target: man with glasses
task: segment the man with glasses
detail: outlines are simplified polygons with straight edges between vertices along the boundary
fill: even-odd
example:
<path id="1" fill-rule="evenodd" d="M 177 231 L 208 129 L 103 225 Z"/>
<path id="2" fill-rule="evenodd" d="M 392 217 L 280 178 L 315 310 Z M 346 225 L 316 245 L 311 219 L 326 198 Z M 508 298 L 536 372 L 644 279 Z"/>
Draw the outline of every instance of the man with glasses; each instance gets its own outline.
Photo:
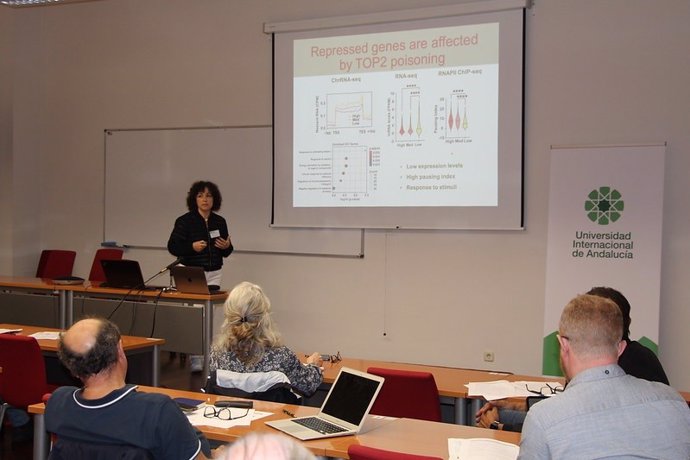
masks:
<path id="1" fill-rule="evenodd" d="M 686 402 L 675 390 L 664 384 L 643 380 L 626 374 L 617 363 L 626 346 L 623 336 L 623 321 L 621 311 L 612 300 L 585 294 L 571 300 L 562 313 L 559 326 L 559 337 L 561 366 L 569 383 L 565 391 L 534 406 L 527 414 L 522 433 L 519 458 L 530 459 L 565 458 L 690 458 L 690 410 Z"/>
<path id="2" fill-rule="evenodd" d="M 212 455 L 207 440 L 193 428 L 178 406 L 166 395 L 136 392 L 136 385 L 125 384 L 127 361 L 122 345 L 118 328 L 109 320 L 97 318 L 88 318 L 77 322 L 61 335 L 58 346 L 58 353 L 60 360 L 74 376 L 80 378 L 84 385 L 81 389 L 68 386 L 58 388 L 51 396 L 46 405 L 45 418 L 46 430 L 58 437 L 53 447 L 64 458 L 75 458 L 76 452 L 84 446 L 97 446 L 103 450 L 124 448 L 147 452 L 153 459 L 205 459 Z"/>
<path id="3" fill-rule="evenodd" d="M 610 287 L 594 287 L 586 293 L 613 300 L 621 311 L 623 319 L 623 339 L 627 344 L 624 351 L 618 359 L 618 364 L 627 374 L 647 380 L 660 382 L 668 385 L 669 381 L 659 360 L 654 352 L 640 343 L 630 339 L 631 307 L 626 297 L 619 291 Z M 477 412 L 476 417 L 477 425 L 482 427 L 521 432 L 529 401 L 519 400 L 501 400 L 487 403 Z M 535 396 L 531 402 L 540 401 Z M 550 396 L 547 391 L 543 396 Z"/>

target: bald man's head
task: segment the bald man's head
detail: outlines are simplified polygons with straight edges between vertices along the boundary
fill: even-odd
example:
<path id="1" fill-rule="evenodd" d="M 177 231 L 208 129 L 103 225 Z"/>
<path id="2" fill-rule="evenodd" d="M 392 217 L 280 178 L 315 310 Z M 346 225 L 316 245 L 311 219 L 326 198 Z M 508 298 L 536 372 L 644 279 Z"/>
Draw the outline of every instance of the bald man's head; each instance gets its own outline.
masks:
<path id="1" fill-rule="evenodd" d="M 120 332 L 115 324 L 105 319 L 99 318 L 87 318 L 79 321 L 61 335 L 58 346 L 58 355 L 61 361 L 70 371 L 76 377 L 83 379 L 109 368 L 118 361 L 118 346 L 120 339 Z"/>

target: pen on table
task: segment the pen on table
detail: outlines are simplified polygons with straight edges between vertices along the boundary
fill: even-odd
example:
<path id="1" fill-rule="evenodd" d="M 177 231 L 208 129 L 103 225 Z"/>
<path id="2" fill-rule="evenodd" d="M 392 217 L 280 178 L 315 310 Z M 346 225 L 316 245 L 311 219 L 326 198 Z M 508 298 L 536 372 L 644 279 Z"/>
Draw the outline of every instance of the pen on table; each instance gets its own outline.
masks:
<path id="1" fill-rule="evenodd" d="M 295 417 L 295 414 L 287 410 L 288 409 L 283 409 L 283 413 L 284 413 L 289 416 L 291 417 Z"/>

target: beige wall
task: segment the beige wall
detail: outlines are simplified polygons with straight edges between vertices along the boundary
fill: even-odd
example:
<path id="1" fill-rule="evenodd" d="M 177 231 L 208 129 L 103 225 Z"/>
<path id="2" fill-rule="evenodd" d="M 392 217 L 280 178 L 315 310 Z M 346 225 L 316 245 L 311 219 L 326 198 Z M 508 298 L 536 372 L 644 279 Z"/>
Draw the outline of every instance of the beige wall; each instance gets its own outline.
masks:
<path id="1" fill-rule="evenodd" d="M 11 134 L 12 124 L 12 60 L 13 56 L 12 49 L 12 16 L 9 8 L 0 8 L 0 198 L 0 243 L 0 265 L 0 273 L 10 273 L 12 269 L 13 246 L 12 241 L 12 176 L 12 138 Z"/>
<path id="2" fill-rule="evenodd" d="M 262 284 L 273 300 L 276 319 L 288 344 L 297 349 L 385 359 L 510 370 L 535 375 L 541 368 L 550 144 L 606 144 L 668 141 L 666 178 L 660 338 L 661 359 L 674 386 L 690 391 L 690 335 L 685 330 L 690 322 L 689 207 L 690 135 L 687 128 L 690 72 L 688 61 L 690 6 L 685 0 L 552 0 L 537 2 L 527 13 L 525 141 L 525 232 L 405 231 L 366 231 L 364 260 L 237 253 L 227 262 L 223 284 L 227 288 L 244 279 Z M 1 157 L 3 169 L 10 168 L 14 194 L 5 195 L 6 172 L 0 172 L 3 182 L 0 209 L 13 209 L 9 224 L 16 237 L 0 239 L 1 253 L 14 253 L 10 269 L 14 275 L 32 275 L 42 248 L 59 247 L 78 250 L 75 274 L 88 275 L 92 255 L 103 237 L 103 129 L 271 124 L 271 38 L 261 32 L 265 23 L 457 3 L 447 0 L 395 0 L 331 2 L 312 0 L 233 1 L 227 0 L 103 0 L 98 2 L 11 11 L 16 63 L 0 67 L 3 82 L 8 72 L 15 74 L 12 111 L 13 137 L 11 158 Z M 167 253 L 140 250 L 129 253 L 150 272 L 170 261 Z M 9 96 L 0 89 L 0 115 L 5 136 Z M 482 362 L 483 350 L 494 351 L 495 364 Z M 0 25 L 9 20 L 6 9 L 0 13 Z M 573 286 L 573 295 L 590 287 Z"/>

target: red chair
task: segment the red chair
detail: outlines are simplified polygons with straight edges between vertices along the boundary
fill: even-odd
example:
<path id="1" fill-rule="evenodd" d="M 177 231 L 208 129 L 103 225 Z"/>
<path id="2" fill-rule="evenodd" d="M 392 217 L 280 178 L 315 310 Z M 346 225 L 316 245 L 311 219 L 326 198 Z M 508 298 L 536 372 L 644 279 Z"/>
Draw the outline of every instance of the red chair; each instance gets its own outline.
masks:
<path id="1" fill-rule="evenodd" d="M 120 260 L 123 256 L 123 250 L 118 248 L 101 248 L 96 251 L 89 276 L 89 281 L 96 282 L 102 282 L 106 281 L 100 260 Z"/>
<path id="2" fill-rule="evenodd" d="M 385 450 L 359 445 L 353 444 L 348 447 L 348 456 L 350 460 L 443 460 L 439 457 L 422 455 L 410 454 Z"/>
<path id="3" fill-rule="evenodd" d="M 44 395 L 53 391 L 55 387 L 48 384 L 46 375 L 45 362 L 37 340 L 29 336 L 6 334 L 0 334 L 0 397 L 8 404 L 16 408 L 26 409 L 29 405 L 42 402 Z M 2 419 L 0 419 L 0 426 L 2 426 Z"/>
<path id="4" fill-rule="evenodd" d="M 441 421 L 441 415 L 440 402 L 438 390 L 433 374 L 426 372 L 422 372 L 370 367 L 366 372 L 386 378 L 383 385 L 371 409 L 371 413 L 379 415 L 410 418 L 434 421 Z"/>
<path id="5" fill-rule="evenodd" d="M 68 250 L 43 250 L 38 265 L 36 275 L 37 278 L 45 278 L 52 279 L 71 276 L 77 252 Z"/>

